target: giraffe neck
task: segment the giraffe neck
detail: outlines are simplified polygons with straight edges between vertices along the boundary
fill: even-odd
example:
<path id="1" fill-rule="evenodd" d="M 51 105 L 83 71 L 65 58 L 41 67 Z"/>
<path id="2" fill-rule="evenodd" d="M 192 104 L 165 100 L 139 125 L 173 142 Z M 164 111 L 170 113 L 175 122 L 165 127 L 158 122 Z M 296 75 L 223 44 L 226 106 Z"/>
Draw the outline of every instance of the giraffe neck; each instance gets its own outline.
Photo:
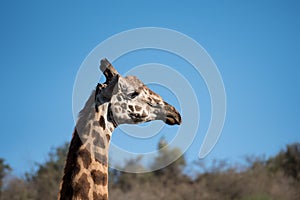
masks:
<path id="1" fill-rule="evenodd" d="M 108 152 L 111 135 L 114 129 L 114 124 L 107 119 L 109 117 L 108 113 L 109 106 L 107 102 L 98 107 L 98 112 L 95 111 L 95 105 L 90 102 L 91 98 L 90 98 L 81 112 L 78 120 L 76 126 L 69 149 L 60 192 L 59 199 L 104 199 L 102 200 L 108 199 Z"/>

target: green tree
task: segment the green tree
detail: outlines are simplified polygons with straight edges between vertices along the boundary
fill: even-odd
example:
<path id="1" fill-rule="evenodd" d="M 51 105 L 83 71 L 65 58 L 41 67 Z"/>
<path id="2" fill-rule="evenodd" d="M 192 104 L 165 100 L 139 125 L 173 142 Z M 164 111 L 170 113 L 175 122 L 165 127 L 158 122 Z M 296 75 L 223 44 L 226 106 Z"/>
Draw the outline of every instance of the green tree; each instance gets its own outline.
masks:
<path id="1" fill-rule="evenodd" d="M 11 172 L 11 167 L 7 164 L 5 164 L 4 159 L 0 158 L 0 199 L 1 199 L 3 187 L 3 180 L 6 175 L 10 170 Z"/>
<path id="2" fill-rule="evenodd" d="M 268 160 L 267 164 L 270 170 L 274 172 L 278 171 L 282 171 L 288 176 L 298 181 L 300 181 L 300 143 L 296 143 L 288 145 L 287 145 L 286 149 L 282 151 L 277 155 L 275 157 Z"/>
<path id="3" fill-rule="evenodd" d="M 132 189 L 136 184 L 140 184 L 144 182 L 147 177 L 147 175 L 143 173 L 130 173 L 119 171 L 113 170 L 109 170 L 111 171 L 110 178 L 109 182 L 110 182 L 112 188 L 117 187 L 124 191 L 128 191 Z M 142 158 L 142 156 L 138 156 L 138 157 L 130 159 L 127 161 L 124 167 L 124 171 L 133 171 L 137 172 L 144 171 L 144 167 L 140 162 Z"/>
<path id="4" fill-rule="evenodd" d="M 153 170 L 154 169 L 159 167 L 164 166 L 169 163 L 171 163 L 171 164 L 165 167 L 154 172 L 154 175 L 159 176 L 163 176 L 168 179 L 171 180 L 175 180 L 175 182 L 178 178 L 182 178 L 183 173 L 183 169 L 186 165 L 186 162 L 184 157 L 180 149 L 178 148 L 170 148 L 164 138 L 163 138 L 158 142 L 158 147 L 159 153 L 154 162 L 152 165 Z"/>
<path id="5" fill-rule="evenodd" d="M 32 200 L 36 199 L 36 193 L 35 188 L 33 188 L 31 184 L 30 184 L 25 180 L 17 177 L 13 177 L 11 178 L 10 178 L 6 185 L 4 192 L 3 190 L 2 200 Z"/>
<path id="6" fill-rule="evenodd" d="M 28 174 L 27 176 L 27 180 L 29 184 L 33 185 L 33 189 L 34 187 L 36 191 L 36 198 L 34 199 L 38 199 L 49 200 L 56 199 L 59 191 L 60 182 L 63 174 L 63 171 L 66 157 L 69 145 L 66 142 L 66 144 L 53 150 L 49 153 L 49 157 L 47 161 L 43 164 L 38 165 L 38 167 L 37 171 L 33 174 Z"/>

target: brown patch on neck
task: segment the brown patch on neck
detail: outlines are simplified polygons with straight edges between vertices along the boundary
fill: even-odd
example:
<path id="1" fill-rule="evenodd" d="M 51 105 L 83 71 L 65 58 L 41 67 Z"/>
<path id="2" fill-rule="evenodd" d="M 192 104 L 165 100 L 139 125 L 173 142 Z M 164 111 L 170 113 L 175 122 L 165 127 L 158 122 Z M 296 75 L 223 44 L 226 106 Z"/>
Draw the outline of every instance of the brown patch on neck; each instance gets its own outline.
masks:
<path id="1" fill-rule="evenodd" d="M 89 199 L 88 196 L 89 191 L 91 187 L 90 184 L 87 179 L 87 174 L 83 174 L 78 181 L 79 182 L 74 185 L 74 197 L 81 199 Z"/>
<path id="2" fill-rule="evenodd" d="M 105 145 L 104 140 L 100 134 L 100 133 L 95 130 L 93 130 L 92 135 L 93 139 L 94 137 L 93 143 L 94 145 L 99 147 L 103 149 L 105 149 Z"/>
<path id="3" fill-rule="evenodd" d="M 92 161 L 91 157 L 91 153 L 85 148 L 86 149 L 83 149 L 78 152 L 78 156 L 82 159 L 84 168 L 88 169 L 88 168 L 90 165 Z"/>
<path id="4" fill-rule="evenodd" d="M 101 116 L 99 120 L 100 127 L 104 128 L 103 129 L 104 131 L 106 127 L 105 123 L 105 120 L 103 116 Z"/>
<path id="5" fill-rule="evenodd" d="M 102 172 L 103 171 L 97 170 L 92 170 L 91 173 L 92 178 L 95 184 L 98 185 L 106 186 L 108 183 L 108 178 L 107 174 Z"/>
<path id="6" fill-rule="evenodd" d="M 66 164 L 64 170 L 64 174 L 61 185 L 60 195 L 60 200 L 68 200 L 72 198 L 74 191 L 72 185 L 70 184 L 72 181 L 72 179 L 74 172 L 79 170 L 77 164 L 76 166 L 77 160 L 77 154 L 78 150 L 82 145 L 82 141 L 81 141 L 77 132 L 76 128 L 75 128 L 72 139 L 70 144 L 69 151 L 67 157 Z"/>
<path id="7" fill-rule="evenodd" d="M 103 194 L 102 196 L 102 194 L 98 194 L 95 192 L 93 192 L 93 200 L 108 200 L 108 195 L 107 194 Z"/>
<path id="8" fill-rule="evenodd" d="M 100 163 L 105 166 L 108 166 L 107 156 L 99 153 L 97 152 L 95 152 L 95 157 L 96 161 Z"/>
<path id="9" fill-rule="evenodd" d="M 111 141 L 110 140 L 110 136 L 111 135 L 107 134 L 106 135 L 107 142 Z"/>

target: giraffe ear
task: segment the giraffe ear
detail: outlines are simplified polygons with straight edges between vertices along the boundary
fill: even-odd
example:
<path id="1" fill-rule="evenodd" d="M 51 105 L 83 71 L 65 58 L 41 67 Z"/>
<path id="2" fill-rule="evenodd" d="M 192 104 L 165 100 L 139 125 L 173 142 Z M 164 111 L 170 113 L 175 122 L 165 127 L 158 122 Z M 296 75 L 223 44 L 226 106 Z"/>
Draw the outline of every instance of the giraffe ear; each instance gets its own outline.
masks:
<path id="1" fill-rule="evenodd" d="M 120 75 L 118 74 L 114 76 L 104 89 L 103 91 L 103 95 L 104 95 L 108 98 L 110 99 L 113 94 L 117 93 L 118 88 L 118 84 L 120 77 Z"/>
<path id="2" fill-rule="evenodd" d="M 120 75 L 117 71 L 112 65 L 106 58 L 105 58 L 101 60 L 100 65 L 100 70 L 102 71 L 106 78 L 106 82 L 107 84 L 111 82 L 114 77 L 118 75 L 120 76 Z"/>
<path id="3" fill-rule="evenodd" d="M 119 75 L 117 75 L 112 78 L 112 80 L 107 84 L 99 84 L 96 86 L 95 95 L 95 107 L 97 113 L 98 111 L 98 106 L 99 106 L 104 103 L 110 101 L 113 94 L 117 93 L 118 87 Z"/>

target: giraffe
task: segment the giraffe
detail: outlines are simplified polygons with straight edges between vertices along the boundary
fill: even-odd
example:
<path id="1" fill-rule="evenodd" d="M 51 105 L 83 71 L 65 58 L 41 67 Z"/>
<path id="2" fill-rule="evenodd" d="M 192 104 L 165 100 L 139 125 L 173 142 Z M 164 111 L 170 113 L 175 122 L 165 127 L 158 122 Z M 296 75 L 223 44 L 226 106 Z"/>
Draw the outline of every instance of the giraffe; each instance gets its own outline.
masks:
<path id="1" fill-rule="evenodd" d="M 166 102 L 157 94 L 152 91 L 140 81 L 137 77 L 133 76 L 122 77 L 111 64 L 107 59 L 101 59 L 100 69 L 106 77 L 106 81 L 102 84 L 98 83 L 97 87 L 91 94 L 84 107 L 80 112 L 74 131 L 70 145 L 64 170 L 64 174 L 61 183 L 58 199 L 63 200 L 92 200 L 90 199 L 104 200 L 108 200 L 108 150 L 112 133 L 117 126 L 121 124 L 136 124 L 156 120 L 161 120 L 170 125 L 181 124 L 181 116 L 177 110 Z"/>

